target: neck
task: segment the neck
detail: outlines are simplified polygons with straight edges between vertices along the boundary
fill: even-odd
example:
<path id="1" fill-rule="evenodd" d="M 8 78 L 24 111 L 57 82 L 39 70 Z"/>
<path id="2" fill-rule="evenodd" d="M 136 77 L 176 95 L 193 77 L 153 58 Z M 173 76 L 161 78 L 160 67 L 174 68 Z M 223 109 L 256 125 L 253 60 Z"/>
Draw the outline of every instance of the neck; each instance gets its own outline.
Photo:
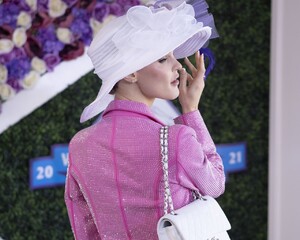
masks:
<path id="1" fill-rule="evenodd" d="M 140 102 L 145 104 L 149 107 L 151 107 L 155 99 L 150 99 L 145 97 L 141 92 L 137 84 L 135 83 L 129 83 L 129 84 L 126 82 L 124 83 L 123 84 L 121 80 L 118 85 L 118 87 L 115 94 L 115 99 L 118 100 L 124 100 Z"/>

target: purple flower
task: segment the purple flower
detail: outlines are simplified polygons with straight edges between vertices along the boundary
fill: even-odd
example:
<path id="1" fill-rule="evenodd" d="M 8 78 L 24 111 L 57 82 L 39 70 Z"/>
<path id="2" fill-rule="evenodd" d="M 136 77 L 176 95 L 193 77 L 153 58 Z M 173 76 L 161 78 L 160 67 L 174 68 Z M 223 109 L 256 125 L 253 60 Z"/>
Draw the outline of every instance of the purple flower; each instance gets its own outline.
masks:
<path id="1" fill-rule="evenodd" d="M 77 19 L 72 23 L 70 28 L 73 34 L 75 39 L 81 39 L 85 44 L 86 45 L 90 44 L 92 37 L 92 30 L 90 26 L 87 22 L 82 21 L 79 19 Z"/>
<path id="2" fill-rule="evenodd" d="M 19 48 L 15 47 L 12 52 L 12 56 L 15 58 L 21 58 L 26 56 L 26 52 L 25 52 L 24 48 Z"/>
<path id="3" fill-rule="evenodd" d="M 72 11 L 73 16 L 74 14 L 74 19 L 70 27 L 70 29 L 72 32 L 75 39 L 75 40 L 79 40 L 80 39 L 87 45 L 91 42 L 92 36 L 92 30 L 89 23 L 90 16 L 87 11 L 86 11 L 83 9 L 74 8 Z"/>
<path id="4" fill-rule="evenodd" d="M 8 72 L 8 77 L 7 84 L 8 84 L 18 92 L 19 91 L 24 88 L 19 84 L 19 82 L 22 78 L 23 79 L 26 74 L 30 71 L 31 67 L 30 60 L 28 57 L 24 56 L 25 57 L 15 58 L 13 59 L 6 64 L 6 65 Z"/>
<path id="5" fill-rule="evenodd" d="M 30 7 L 28 5 L 25 0 L 10 0 L 9 2 L 10 4 L 13 3 L 17 5 L 19 7 L 24 11 L 30 11 Z"/>
<path id="6" fill-rule="evenodd" d="M 43 58 L 43 59 L 46 63 L 48 72 L 49 71 L 53 71 L 54 67 L 58 65 L 59 64 L 61 60 L 59 56 L 56 54 L 46 54 Z"/>
<path id="7" fill-rule="evenodd" d="M 37 3 L 37 11 L 40 12 L 48 12 L 48 0 L 38 0 Z"/>
<path id="8" fill-rule="evenodd" d="M 130 0 L 116 0 L 115 2 L 121 6 L 128 5 L 130 4 Z"/>
<path id="9" fill-rule="evenodd" d="M 127 12 L 128 9 L 133 6 L 138 5 L 140 4 L 139 0 L 116 0 L 116 4 L 117 3 L 121 6 L 123 7 L 124 12 Z"/>
<path id="10" fill-rule="evenodd" d="M 4 57 L 4 55 L 0 55 L 0 64 L 2 64 L 2 65 L 6 63 L 7 62 Z"/>
<path id="11" fill-rule="evenodd" d="M 123 8 L 117 3 L 111 3 L 113 4 L 109 4 L 109 10 L 110 14 L 117 16 L 120 16 L 124 14 L 125 13 Z"/>
<path id="12" fill-rule="evenodd" d="M 8 24 L 10 26 L 14 28 L 16 27 L 17 19 L 18 16 L 20 12 L 20 10 L 19 6 L 13 3 L 10 3 L 6 2 L 2 4 L 0 4 L 0 25 Z"/>
<path id="13" fill-rule="evenodd" d="M 62 0 L 69 6 L 67 7 L 72 7 L 74 5 L 79 1 L 77 0 Z"/>
<path id="14" fill-rule="evenodd" d="M 104 18 L 108 15 L 110 10 L 108 4 L 104 2 L 99 2 L 101 3 L 97 3 L 95 7 L 93 12 L 93 16 L 97 21 L 102 22 Z"/>
<path id="15" fill-rule="evenodd" d="M 85 0 L 62 0 L 69 6 L 65 15 L 57 18 L 50 17 L 48 13 L 48 6 L 49 0 L 37 0 L 37 11 L 32 11 L 25 0 L 0 0 L 0 34 L 0 38 L 11 39 L 11 35 L 17 26 L 17 20 L 21 11 L 29 12 L 32 18 L 32 23 L 31 27 L 27 32 L 27 40 L 23 48 L 14 47 L 10 53 L 0 55 L 0 64 L 5 65 L 8 71 L 7 83 L 17 92 L 23 89 L 20 82 L 31 69 L 31 58 L 38 57 L 44 60 L 47 66 L 47 71 L 53 71 L 55 67 L 62 61 L 69 60 L 76 58 L 84 53 L 85 45 L 89 45 L 92 39 L 93 33 L 90 24 L 91 16 L 101 23 L 110 14 L 117 16 L 123 15 L 131 6 L 140 4 L 139 0 L 93 0 L 89 1 Z M 58 27 L 69 28 L 73 35 L 74 41 L 69 44 L 65 44 L 58 40 L 56 33 Z M 0 114 L 1 112 L 1 100 L 0 102 Z"/>
<path id="16" fill-rule="evenodd" d="M 11 52 L 6 54 L 0 55 L 0 62 L 1 64 L 5 64 L 8 63 L 14 59 L 21 59 L 26 57 L 26 53 L 24 49 L 23 48 L 19 48 L 15 47 Z"/>
<path id="17" fill-rule="evenodd" d="M 39 29 L 37 33 L 37 37 L 36 37 L 39 42 L 42 43 L 43 53 L 57 53 L 63 49 L 64 45 L 64 44 L 57 39 L 55 29 L 53 25 L 48 26 L 50 27 Z"/>
<path id="18" fill-rule="evenodd" d="M 25 74 L 29 72 L 30 68 L 31 68 L 30 59 L 26 57 L 21 57 L 19 58 L 15 58 L 10 61 L 7 65 L 8 73 L 8 78 L 15 79 L 22 79 L 25 75 Z"/>
<path id="19" fill-rule="evenodd" d="M 8 78 L 7 82 L 5 83 L 9 85 L 17 92 L 21 91 L 23 88 L 20 84 L 19 79 Z"/>
<path id="20" fill-rule="evenodd" d="M 72 13 L 75 19 L 76 18 L 81 18 L 86 21 L 90 18 L 90 16 L 86 10 L 84 9 L 79 8 L 75 7 L 73 8 L 72 9 Z"/>
<path id="21" fill-rule="evenodd" d="M 63 49 L 64 45 L 63 43 L 56 39 L 57 40 L 53 40 L 45 41 L 43 45 L 43 52 L 46 53 L 57 53 Z"/>
<path id="22" fill-rule="evenodd" d="M 140 5 L 141 4 L 139 0 L 130 0 L 130 2 L 131 6 Z"/>
<path id="23" fill-rule="evenodd" d="M 54 25 L 51 25 L 46 28 L 42 28 L 38 29 L 36 36 L 37 39 L 41 42 L 43 42 L 47 40 L 52 40 L 52 41 L 56 39 L 56 35 Z"/>

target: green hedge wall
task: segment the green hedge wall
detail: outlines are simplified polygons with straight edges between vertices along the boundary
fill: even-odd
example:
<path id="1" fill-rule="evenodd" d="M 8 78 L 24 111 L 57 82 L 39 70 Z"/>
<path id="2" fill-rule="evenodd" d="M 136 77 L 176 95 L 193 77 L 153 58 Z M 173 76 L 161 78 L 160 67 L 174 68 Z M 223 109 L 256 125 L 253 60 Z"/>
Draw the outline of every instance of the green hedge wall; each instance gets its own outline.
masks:
<path id="1" fill-rule="evenodd" d="M 226 186 L 226 192 L 219 200 L 232 224 L 231 238 L 237 240 L 267 239 L 267 206 L 268 174 L 268 114 L 269 80 L 270 0 L 238 1 L 223 1 L 209 0 L 210 9 L 214 14 L 216 23 L 221 37 L 211 42 L 210 46 L 214 52 L 217 60 L 216 68 L 207 80 L 205 91 L 201 100 L 200 109 L 216 143 L 231 143 L 243 141 L 247 142 L 247 170 L 242 173 L 230 173 Z M 78 120 L 82 110 L 97 94 L 100 83 L 95 75 L 89 73 L 56 97 L 35 111 L 23 120 L 0 135 L 0 236 L 5 239 L 72 239 L 72 235 L 63 198 L 64 188 L 60 187 L 30 191 L 29 186 L 29 160 L 36 157 L 47 156 L 51 155 L 51 145 L 59 143 L 67 143 L 75 132 L 92 123 L 80 124 Z"/>

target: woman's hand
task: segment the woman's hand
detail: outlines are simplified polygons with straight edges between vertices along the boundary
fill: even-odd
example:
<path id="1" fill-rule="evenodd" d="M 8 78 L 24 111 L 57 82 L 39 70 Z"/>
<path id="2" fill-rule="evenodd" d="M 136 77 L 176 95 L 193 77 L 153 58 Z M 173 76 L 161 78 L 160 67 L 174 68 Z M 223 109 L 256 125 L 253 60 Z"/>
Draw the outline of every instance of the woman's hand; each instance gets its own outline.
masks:
<path id="1" fill-rule="evenodd" d="M 204 54 L 200 55 L 198 50 L 195 54 L 195 59 L 196 67 L 190 62 L 188 58 L 185 58 L 184 61 L 187 66 L 191 72 L 191 76 L 183 67 L 180 71 L 180 83 L 179 90 L 180 92 L 179 97 L 179 101 L 182 107 L 183 114 L 197 110 L 198 110 L 198 105 L 205 85 L 204 80 L 205 69 L 204 58 Z"/>

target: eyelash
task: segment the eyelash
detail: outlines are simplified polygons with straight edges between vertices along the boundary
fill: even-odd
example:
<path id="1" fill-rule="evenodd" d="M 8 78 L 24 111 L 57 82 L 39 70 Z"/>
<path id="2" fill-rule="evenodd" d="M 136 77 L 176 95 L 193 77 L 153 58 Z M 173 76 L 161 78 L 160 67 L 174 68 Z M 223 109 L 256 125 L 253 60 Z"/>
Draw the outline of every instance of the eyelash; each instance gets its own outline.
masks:
<path id="1" fill-rule="evenodd" d="M 167 57 L 165 57 L 160 59 L 159 58 L 158 62 L 161 63 L 165 62 L 167 59 Z"/>

